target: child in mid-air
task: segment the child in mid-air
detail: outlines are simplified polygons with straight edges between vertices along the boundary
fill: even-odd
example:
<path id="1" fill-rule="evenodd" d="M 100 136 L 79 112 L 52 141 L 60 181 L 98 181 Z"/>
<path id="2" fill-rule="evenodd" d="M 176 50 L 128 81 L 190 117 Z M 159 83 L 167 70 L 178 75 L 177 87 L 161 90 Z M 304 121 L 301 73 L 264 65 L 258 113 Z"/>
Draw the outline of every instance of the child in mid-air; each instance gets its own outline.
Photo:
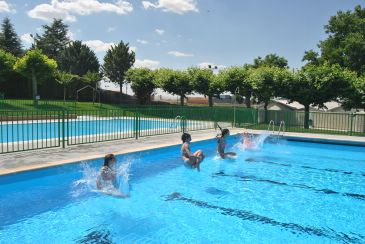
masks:
<path id="1" fill-rule="evenodd" d="M 114 155 L 115 154 L 107 154 L 104 159 L 104 163 L 100 170 L 99 174 L 96 181 L 96 186 L 99 191 L 105 194 L 123 198 L 127 197 L 129 197 L 118 190 L 117 181 L 117 173 L 115 170 L 116 159 Z"/>
<path id="2" fill-rule="evenodd" d="M 200 170 L 200 164 L 203 160 L 205 156 L 204 155 L 201 149 L 193 153 L 191 153 L 190 146 L 191 139 L 191 135 L 187 133 L 183 133 L 182 137 L 181 138 L 183 143 L 181 149 L 181 155 L 182 159 L 186 165 L 190 166 L 192 168 L 196 168 L 199 172 Z"/>
<path id="3" fill-rule="evenodd" d="M 222 129 L 219 127 L 221 130 L 221 134 L 219 135 L 217 135 L 217 142 L 218 144 L 217 151 L 220 156 L 220 157 L 224 159 L 224 158 L 229 157 L 236 156 L 236 153 L 234 152 L 225 152 L 225 148 L 227 143 L 226 144 L 226 139 L 229 137 L 230 133 L 231 132 L 227 129 Z"/>

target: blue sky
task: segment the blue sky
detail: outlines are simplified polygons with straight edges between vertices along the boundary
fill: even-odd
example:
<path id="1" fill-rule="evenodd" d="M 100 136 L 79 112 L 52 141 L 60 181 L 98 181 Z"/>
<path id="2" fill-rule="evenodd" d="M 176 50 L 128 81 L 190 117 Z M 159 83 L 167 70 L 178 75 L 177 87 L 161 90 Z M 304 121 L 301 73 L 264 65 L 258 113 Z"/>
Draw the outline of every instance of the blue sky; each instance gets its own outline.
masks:
<path id="1" fill-rule="evenodd" d="M 69 26 L 71 38 L 83 41 L 94 49 L 101 62 L 106 50 L 109 46 L 122 40 L 129 43 L 136 51 L 136 66 L 159 67 L 167 67 L 179 69 L 210 63 L 223 66 L 239 65 L 252 62 L 255 57 L 273 53 L 286 57 L 291 68 L 298 68 L 302 66 L 301 60 L 305 50 L 317 49 L 317 44 L 326 37 L 323 26 L 328 22 L 330 16 L 335 15 L 338 10 L 350 10 L 364 1 L 346 0 L 151 0 L 147 1 L 135 0 L 117 0 L 113 1 L 101 0 L 33 0 L 29 1 L 17 0 L 0 0 L 0 17 L 9 16 L 25 46 L 29 46 L 31 41 L 29 34 L 40 33 L 40 27 L 54 17 L 63 18 Z"/>

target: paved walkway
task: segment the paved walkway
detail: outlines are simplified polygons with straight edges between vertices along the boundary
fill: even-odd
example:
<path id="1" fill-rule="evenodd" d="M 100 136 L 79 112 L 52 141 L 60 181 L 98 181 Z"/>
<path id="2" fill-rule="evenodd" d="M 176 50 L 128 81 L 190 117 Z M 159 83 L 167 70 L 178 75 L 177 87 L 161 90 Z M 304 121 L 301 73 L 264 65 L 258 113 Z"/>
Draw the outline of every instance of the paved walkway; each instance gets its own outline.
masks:
<path id="1" fill-rule="evenodd" d="M 99 143 L 87 144 L 72 146 L 65 148 L 58 148 L 30 151 L 0 155 L 0 175 L 14 173 L 29 170 L 49 167 L 64 164 L 99 158 L 103 158 L 106 153 L 122 154 L 164 147 L 173 145 L 177 145 L 181 143 L 180 134 L 168 134 L 168 135 L 145 137 L 137 140 L 133 139 L 129 139 Z M 320 134 L 294 133 L 285 133 L 285 137 L 288 139 L 308 141 L 326 141 L 330 143 L 351 144 L 365 146 L 365 137 L 344 136 Z M 217 132 L 214 130 L 199 131 L 191 132 L 193 141 L 200 141 L 214 138 Z M 244 129 L 231 129 L 231 134 L 241 133 Z M 249 130 L 250 133 L 257 134 L 262 134 L 266 131 L 253 130 Z"/>

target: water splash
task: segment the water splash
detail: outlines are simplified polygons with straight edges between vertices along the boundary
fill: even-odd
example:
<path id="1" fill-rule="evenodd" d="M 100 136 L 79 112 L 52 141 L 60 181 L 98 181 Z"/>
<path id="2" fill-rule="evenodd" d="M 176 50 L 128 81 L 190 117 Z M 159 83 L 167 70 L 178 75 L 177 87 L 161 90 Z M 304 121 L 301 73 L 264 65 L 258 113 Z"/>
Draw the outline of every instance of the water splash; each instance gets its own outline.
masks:
<path id="1" fill-rule="evenodd" d="M 87 194 L 93 192 L 100 192 L 96 187 L 96 181 L 98 177 L 100 168 L 92 167 L 90 163 L 86 162 L 81 162 L 80 167 L 81 165 L 82 178 L 73 182 L 72 185 L 71 195 L 74 197 L 79 197 L 82 195 Z M 130 195 L 129 179 L 130 175 L 129 170 L 132 163 L 134 159 L 126 159 L 123 163 L 117 162 L 116 164 L 117 166 L 115 170 L 117 173 L 117 187 L 119 191 L 126 195 Z M 110 193 L 116 189 L 103 189 Z"/>
<path id="2" fill-rule="evenodd" d="M 235 148 L 242 151 L 245 150 L 255 150 L 253 151 L 261 150 L 263 146 L 265 141 L 270 135 L 269 131 L 259 135 L 253 136 L 255 135 L 249 135 L 251 136 L 251 140 L 252 142 L 250 147 L 247 147 L 247 146 L 243 144 L 244 139 L 244 135 L 241 135 L 240 137 L 240 141 L 235 144 L 234 147 Z"/>

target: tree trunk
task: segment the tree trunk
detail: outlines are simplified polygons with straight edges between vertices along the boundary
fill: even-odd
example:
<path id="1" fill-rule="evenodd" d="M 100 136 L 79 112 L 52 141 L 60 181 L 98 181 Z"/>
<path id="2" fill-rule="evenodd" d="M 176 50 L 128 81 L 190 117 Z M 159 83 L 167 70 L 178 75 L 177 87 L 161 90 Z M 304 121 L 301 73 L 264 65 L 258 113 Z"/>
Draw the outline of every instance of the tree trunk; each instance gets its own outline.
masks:
<path id="1" fill-rule="evenodd" d="M 183 106 L 184 106 L 184 95 L 181 95 L 180 98 L 180 105 Z"/>
<path id="2" fill-rule="evenodd" d="M 66 86 L 64 86 L 64 99 L 63 99 L 65 103 L 66 99 Z"/>
<path id="3" fill-rule="evenodd" d="M 36 96 L 38 95 L 37 85 L 37 81 L 36 77 L 34 73 L 34 70 L 32 70 L 32 83 L 33 99 L 33 105 L 37 105 L 38 104 L 38 100 L 37 102 Z"/>
<path id="4" fill-rule="evenodd" d="M 264 115 L 264 119 L 265 123 L 269 123 L 268 120 L 268 112 L 267 108 L 268 106 L 268 102 L 265 102 L 264 104 L 264 108 L 265 112 Z"/>
<path id="5" fill-rule="evenodd" d="M 251 94 L 245 94 L 245 103 L 247 108 L 251 108 L 251 103 L 250 98 L 251 100 Z"/>
<path id="6" fill-rule="evenodd" d="M 213 96 L 208 96 L 209 106 L 209 107 L 213 107 Z"/>
<path id="7" fill-rule="evenodd" d="M 123 82 L 121 81 L 119 82 L 120 88 L 120 103 L 122 103 L 122 99 L 123 95 L 122 97 L 123 91 L 122 92 L 123 86 Z"/>
<path id="8" fill-rule="evenodd" d="M 304 105 L 305 107 L 304 122 L 304 129 L 309 129 L 309 114 L 310 116 L 309 111 L 309 105 Z"/>

